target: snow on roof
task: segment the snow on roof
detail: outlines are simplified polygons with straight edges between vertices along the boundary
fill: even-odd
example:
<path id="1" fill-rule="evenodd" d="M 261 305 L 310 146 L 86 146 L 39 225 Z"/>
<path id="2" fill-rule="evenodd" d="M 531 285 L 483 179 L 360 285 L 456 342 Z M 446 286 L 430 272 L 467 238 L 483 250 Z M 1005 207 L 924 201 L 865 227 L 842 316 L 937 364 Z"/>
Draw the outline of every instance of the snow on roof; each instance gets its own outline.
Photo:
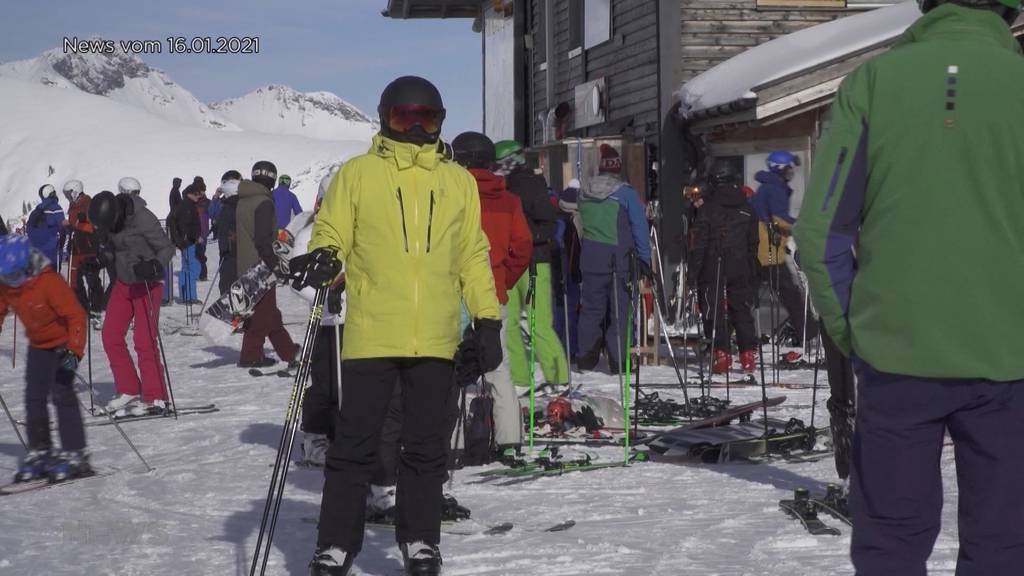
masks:
<path id="1" fill-rule="evenodd" d="M 677 95 L 681 103 L 680 114 L 688 118 L 702 111 L 740 100 L 757 99 L 757 94 L 752 90 L 766 83 L 802 71 L 807 70 L 849 54 L 895 38 L 906 30 L 921 15 L 916 1 L 907 1 L 896 5 L 867 12 L 815 26 L 780 37 L 748 50 L 714 67 L 683 84 Z"/>

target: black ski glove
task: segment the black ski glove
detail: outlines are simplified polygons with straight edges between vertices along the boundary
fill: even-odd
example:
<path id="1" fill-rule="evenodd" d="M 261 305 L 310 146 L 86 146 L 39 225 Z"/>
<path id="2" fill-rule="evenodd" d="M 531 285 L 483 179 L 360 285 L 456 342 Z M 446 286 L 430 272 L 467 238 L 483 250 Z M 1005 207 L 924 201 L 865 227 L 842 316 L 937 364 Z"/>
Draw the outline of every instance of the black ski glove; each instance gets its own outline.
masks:
<path id="1" fill-rule="evenodd" d="M 328 291 L 327 300 L 327 309 L 330 314 L 335 315 L 340 314 L 342 310 L 342 304 L 344 293 L 344 282 L 338 286 L 332 288 Z"/>
<path id="2" fill-rule="evenodd" d="M 471 324 L 466 329 L 462 340 L 459 344 L 454 358 L 456 378 L 458 384 L 463 387 L 475 384 L 482 375 L 479 343 Z"/>
<path id="3" fill-rule="evenodd" d="M 162 280 L 164 276 L 164 269 L 160 262 L 154 259 L 144 260 L 137 263 L 132 267 L 137 280 L 145 282 L 154 282 Z"/>
<path id="4" fill-rule="evenodd" d="M 292 281 L 292 286 L 297 290 L 310 286 L 317 288 L 328 284 L 334 280 L 342 270 L 342 262 L 336 258 L 336 248 L 319 248 L 311 252 L 291 258 L 289 262 L 289 277 Z"/>
<path id="5" fill-rule="evenodd" d="M 484 373 L 490 372 L 500 367 L 503 357 L 503 352 L 500 337 L 502 326 L 501 320 L 481 318 L 474 321 L 475 332 L 479 350 L 481 368 Z"/>
<path id="6" fill-rule="evenodd" d="M 641 279 L 646 279 L 652 282 L 655 282 L 656 275 L 651 265 L 647 262 L 642 259 L 637 258 L 637 262 L 638 266 L 638 271 Z"/>

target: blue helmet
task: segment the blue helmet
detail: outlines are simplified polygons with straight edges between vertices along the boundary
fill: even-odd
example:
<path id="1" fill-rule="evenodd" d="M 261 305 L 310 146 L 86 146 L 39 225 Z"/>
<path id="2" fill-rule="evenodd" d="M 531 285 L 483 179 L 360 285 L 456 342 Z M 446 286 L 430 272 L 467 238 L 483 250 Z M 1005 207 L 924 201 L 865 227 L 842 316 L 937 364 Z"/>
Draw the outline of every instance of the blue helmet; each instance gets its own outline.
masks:
<path id="1" fill-rule="evenodd" d="M 781 171 L 789 167 L 796 166 L 800 164 L 798 157 L 789 151 L 780 150 L 771 152 L 768 157 L 766 163 L 769 169 L 775 172 Z"/>
<path id="2" fill-rule="evenodd" d="M 26 278 L 26 270 L 28 265 L 30 253 L 30 244 L 27 237 L 15 233 L 0 237 L 0 283 L 15 287 L 23 283 Z"/>

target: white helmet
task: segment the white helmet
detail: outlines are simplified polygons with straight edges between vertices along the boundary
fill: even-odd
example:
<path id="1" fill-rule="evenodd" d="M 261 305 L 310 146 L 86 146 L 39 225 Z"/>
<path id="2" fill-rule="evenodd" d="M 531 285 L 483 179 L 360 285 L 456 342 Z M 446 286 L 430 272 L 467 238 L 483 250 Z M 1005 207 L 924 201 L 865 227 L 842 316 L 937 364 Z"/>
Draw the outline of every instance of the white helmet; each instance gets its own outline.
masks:
<path id="1" fill-rule="evenodd" d="M 62 189 L 65 196 L 67 198 L 72 202 L 76 201 L 83 192 L 83 183 L 79 180 L 74 179 L 66 181 Z"/>
<path id="2" fill-rule="evenodd" d="M 132 177 L 124 177 L 119 180 L 118 185 L 118 189 L 119 193 L 124 193 L 138 196 L 141 191 L 141 186 L 138 180 Z"/>
<path id="3" fill-rule="evenodd" d="M 55 188 L 49 184 L 44 184 L 39 188 L 38 193 L 40 199 L 46 198 L 52 195 L 55 196 L 56 192 Z"/>

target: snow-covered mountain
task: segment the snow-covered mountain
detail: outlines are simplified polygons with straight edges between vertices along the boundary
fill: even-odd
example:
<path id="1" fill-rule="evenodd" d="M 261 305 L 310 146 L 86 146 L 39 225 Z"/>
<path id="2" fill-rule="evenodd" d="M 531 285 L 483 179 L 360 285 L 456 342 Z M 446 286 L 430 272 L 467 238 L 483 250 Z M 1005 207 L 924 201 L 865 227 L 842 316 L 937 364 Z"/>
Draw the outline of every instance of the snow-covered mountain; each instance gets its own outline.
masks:
<path id="1" fill-rule="evenodd" d="M 122 176 L 134 176 L 142 182 L 142 195 L 160 218 L 168 211 L 168 193 L 173 177 L 181 177 L 187 185 L 196 174 L 204 177 L 211 195 L 224 171 L 235 169 L 247 174 L 254 161 L 265 159 L 273 161 L 281 172 L 293 175 L 293 186 L 304 207 L 312 205 L 320 179 L 335 164 L 367 149 L 368 140 L 328 141 L 290 135 L 271 135 L 239 131 L 214 130 L 173 122 L 142 109 L 109 98 L 0 76 L 0 212 L 5 218 L 20 215 L 24 201 L 38 201 L 37 190 L 45 182 L 60 188 L 67 179 L 82 179 L 88 194 L 114 189 Z M 124 127 L 130 127 L 134 136 L 129 142 L 124 139 Z"/>
<path id="2" fill-rule="evenodd" d="M 65 53 L 61 47 L 49 50 L 34 58 L 0 65 L 0 76 L 60 88 L 70 89 L 108 98 L 118 102 L 143 109 L 154 115 L 177 124 L 225 130 L 238 130 L 239 128 L 215 113 L 186 89 L 174 82 L 163 72 L 148 65 L 137 56 L 126 54 L 114 41 L 112 53 Z"/>
<path id="3" fill-rule="evenodd" d="M 269 133 L 298 135 L 327 140 L 369 139 L 378 130 L 377 122 L 352 105 L 331 92 L 300 92 L 286 86 L 272 85 L 255 90 L 243 96 L 211 104 L 211 108 L 219 115 L 242 129 Z"/>

